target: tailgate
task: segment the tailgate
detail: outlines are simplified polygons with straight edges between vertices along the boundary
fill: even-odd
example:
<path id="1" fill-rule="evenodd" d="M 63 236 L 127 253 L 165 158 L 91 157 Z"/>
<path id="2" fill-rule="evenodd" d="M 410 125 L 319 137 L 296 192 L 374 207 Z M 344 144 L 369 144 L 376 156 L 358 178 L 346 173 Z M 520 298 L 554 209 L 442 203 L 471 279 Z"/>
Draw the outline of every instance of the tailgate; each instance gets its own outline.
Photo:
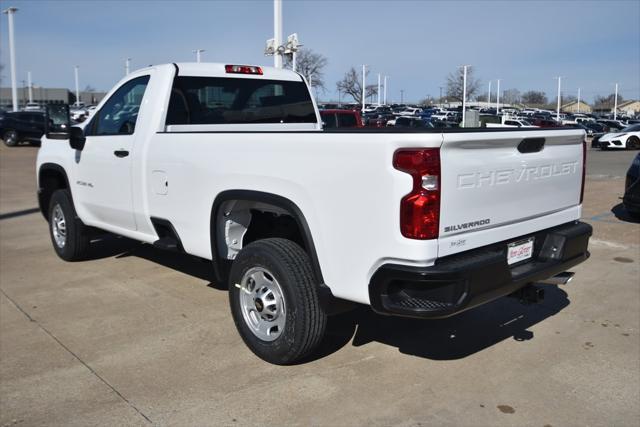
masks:
<path id="1" fill-rule="evenodd" d="M 490 240 L 497 242 L 517 236 L 518 230 L 517 224 L 548 216 L 558 222 L 566 222 L 567 215 L 553 215 L 579 205 L 581 193 L 584 131 L 579 130 L 546 130 L 542 131 L 519 131 L 444 133 L 441 151 L 441 196 L 439 257 L 480 246 Z M 550 227 L 558 224 L 547 221 L 543 224 Z M 476 235 L 481 236 L 474 241 Z"/>

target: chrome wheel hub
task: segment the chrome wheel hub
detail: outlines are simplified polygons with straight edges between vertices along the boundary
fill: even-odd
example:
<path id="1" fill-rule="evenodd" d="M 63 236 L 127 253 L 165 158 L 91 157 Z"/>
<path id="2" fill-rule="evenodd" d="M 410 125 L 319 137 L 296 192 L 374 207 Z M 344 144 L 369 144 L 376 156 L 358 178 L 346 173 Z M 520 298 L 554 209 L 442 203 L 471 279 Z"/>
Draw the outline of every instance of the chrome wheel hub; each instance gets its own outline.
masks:
<path id="1" fill-rule="evenodd" d="M 286 315 L 283 293 L 279 284 L 273 275 L 266 269 L 262 267 L 255 267 L 248 270 L 243 277 L 240 284 L 240 305 L 244 321 L 255 336 L 264 341 L 273 341 L 279 337 L 284 330 Z"/>
<path id="2" fill-rule="evenodd" d="M 52 232 L 56 245 L 60 248 L 64 248 L 66 241 L 67 235 L 66 222 L 63 211 L 59 204 L 54 207 L 51 220 L 51 224 Z"/>

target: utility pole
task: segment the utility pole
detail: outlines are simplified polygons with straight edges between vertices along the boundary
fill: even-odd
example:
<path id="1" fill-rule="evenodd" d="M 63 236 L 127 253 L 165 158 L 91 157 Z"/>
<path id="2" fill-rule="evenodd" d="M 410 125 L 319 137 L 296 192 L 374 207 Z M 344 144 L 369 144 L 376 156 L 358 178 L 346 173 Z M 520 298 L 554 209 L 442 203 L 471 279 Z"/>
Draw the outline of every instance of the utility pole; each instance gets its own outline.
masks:
<path id="1" fill-rule="evenodd" d="M 381 102 L 381 76 L 379 72 L 378 75 L 378 82 L 377 99 L 377 103 L 379 107 L 381 105 L 380 100 Z"/>
<path id="2" fill-rule="evenodd" d="M 130 72 L 130 62 L 131 58 L 126 58 L 125 63 L 125 75 L 128 75 Z"/>
<path id="3" fill-rule="evenodd" d="M 366 65 L 363 64 L 362 67 L 362 114 L 364 114 L 366 98 Z"/>
<path id="4" fill-rule="evenodd" d="M 31 103 L 33 102 L 33 93 L 32 84 L 31 71 L 28 71 L 27 75 L 28 79 L 28 102 Z"/>
<path id="5" fill-rule="evenodd" d="M 8 23 L 9 43 L 10 57 L 11 79 L 11 83 L 12 87 L 11 91 L 12 97 L 12 108 L 14 112 L 18 110 L 17 88 L 16 75 L 15 43 L 14 36 L 14 26 L 13 17 L 15 13 L 18 9 L 14 7 L 10 7 L 3 11 L 3 13 L 8 15 Z"/>
<path id="6" fill-rule="evenodd" d="M 385 75 L 384 78 L 384 97 L 383 99 L 384 105 L 387 105 L 387 80 L 388 76 Z"/>
<path id="7" fill-rule="evenodd" d="M 614 120 L 617 120 L 617 114 L 618 96 L 618 83 L 615 83 L 615 88 L 614 107 Z"/>
<path id="8" fill-rule="evenodd" d="M 500 103 L 499 105 L 500 95 L 500 79 L 497 79 L 497 90 L 496 109 L 496 114 L 498 115 L 500 110 L 499 109 Z"/>
<path id="9" fill-rule="evenodd" d="M 466 93 L 467 75 L 467 71 L 468 65 L 464 65 L 463 68 L 463 90 L 462 111 L 462 127 L 465 127 L 466 109 Z"/>
<path id="10" fill-rule="evenodd" d="M 78 105 L 80 101 L 79 90 L 79 66 L 76 65 L 74 69 L 75 73 L 75 84 L 76 100 L 75 104 Z"/>
<path id="11" fill-rule="evenodd" d="M 488 87 L 487 104 L 487 108 L 491 107 L 490 106 L 491 98 L 491 89 L 492 81 L 489 81 L 488 83 Z"/>
<path id="12" fill-rule="evenodd" d="M 559 79 L 558 80 L 558 84 L 557 103 L 557 108 L 556 121 L 560 123 L 560 117 L 561 97 L 561 76 L 559 76 L 555 78 Z"/>
<path id="13" fill-rule="evenodd" d="M 404 90 L 402 89 L 400 90 L 401 96 L 401 104 L 403 104 Z"/>
<path id="14" fill-rule="evenodd" d="M 578 88 L 577 105 L 577 112 L 580 113 L 580 106 L 581 92 L 581 88 Z"/>
<path id="15" fill-rule="evenodd" d="M 282 16 L 282 0 L 274 0 L 274 43 L 275 47 L 274 58 L 274 68 L 283 68 L 283 61 L 281 47 L 283 43 Z"/>
<path id="16" fill-rule="evenodd" d="M 205 50 L 203 49 L 197 49 L 192 52 L 196 53 L 196 62 L 199 63 L 201 62 L 201 53 L 205 52 Z"/>

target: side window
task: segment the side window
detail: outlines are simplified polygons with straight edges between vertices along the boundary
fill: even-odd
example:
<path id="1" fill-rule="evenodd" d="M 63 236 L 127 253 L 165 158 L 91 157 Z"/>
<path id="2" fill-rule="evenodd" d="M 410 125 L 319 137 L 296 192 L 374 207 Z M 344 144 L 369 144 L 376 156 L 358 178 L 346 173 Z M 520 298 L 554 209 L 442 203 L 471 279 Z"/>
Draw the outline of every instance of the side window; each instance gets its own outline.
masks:
<path id="1" fill-rule="evenodd" d="M 92 131 L 90 134 L 95 136 L 106 135 L 130 135 L 134 133 L 140 107 L 150 76 L 143 76 L 131 80 L 120 87 L 108 100 L 97 113 L 95 117 L 95 123 L 92 123 Z"/>
<path id="2" fill-rule="evenodd" d="M 338 126 L 341 127 L 356 127 L 357 125 L 357 121 L 355 115 L 351 114 L 339 114 L 337 115 L 338 121 Z"/>
<path id="3" fill-rule="evenodd" d="M 324 128 L 326 129 L 331 128 L 335 128 L 337 127 L 336 122 L 336 116 L 333 112 L 328 114 L 322 114 L 321 116 L 324 123 Z"/>

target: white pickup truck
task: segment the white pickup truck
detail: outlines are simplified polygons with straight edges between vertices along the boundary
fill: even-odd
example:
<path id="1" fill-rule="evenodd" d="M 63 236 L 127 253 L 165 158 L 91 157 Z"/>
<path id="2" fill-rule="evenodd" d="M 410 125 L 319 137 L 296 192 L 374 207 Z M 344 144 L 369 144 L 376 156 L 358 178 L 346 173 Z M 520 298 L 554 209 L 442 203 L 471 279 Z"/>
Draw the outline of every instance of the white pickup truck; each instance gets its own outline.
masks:
<path id="1" fill-rule="evenodd" d="M 370 305 L 377 313 L 420 318 L 446 317 L 506 295 L 531 289 L 532 282 L 567 280 L 556 276 L 588 258 L 589 225 L 579 222 L 584 182 L 585 143 L 583 130 L 451 129 L 322 130 L 321 119 L 305 80 L 296 72 L 259 66 L 189 63 L 152 66 L 127 75 L 105 98 L 83 127 L 70 127 L 67 109 L 49 106 L 46 132 L 37 159 L 39 206 L 48 222 L 54 249 L 62 259 L 72 261 L 84 258 L 97 229 L 211 260 L 214 279 L 229 286 L 230 309 L 241 337 L 255 354 L 271 363 L 292 364 L 311 354 L 322 340 L 328 314 L 344 301 Z"/>

